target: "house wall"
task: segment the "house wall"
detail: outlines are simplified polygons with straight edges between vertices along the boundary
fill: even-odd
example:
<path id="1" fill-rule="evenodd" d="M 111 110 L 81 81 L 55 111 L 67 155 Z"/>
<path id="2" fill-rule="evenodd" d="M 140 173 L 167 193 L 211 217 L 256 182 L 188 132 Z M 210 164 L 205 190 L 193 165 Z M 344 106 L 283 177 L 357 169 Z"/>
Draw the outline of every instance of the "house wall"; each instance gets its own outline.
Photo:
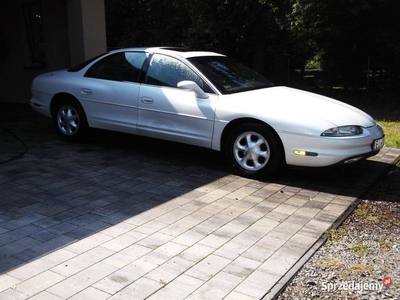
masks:
<path id="1" fill-rule="evenodd" d="M 40 0 L 41 12 L 41 18 L 43 26 L 43 41 L 39 48 L 44 47 L 44 63 L 32 62 L 30 52 L 29 42 L 27 40 L 26 14 L 23 6 L 33 2 L 26 0 L 0 0 L 0 36 L 3 40 L 0 45 L 0 102 L 28 103 L 31 95 L 30 88 L 33 78 L 40 74 L 55 70 L 67 68 L 106 51 L 106 40 L 104 6 L 104 0 Z"/>
<path id="2" fill-rule="evenodd" d="M 105 13 L 104 0 L 67 0 L 68 23 L 70 36 L 71 61 L 71 65 L 75 65 L 90 58 L 106 52 L 107 48 L 106 41 L 106 32 Z"/>

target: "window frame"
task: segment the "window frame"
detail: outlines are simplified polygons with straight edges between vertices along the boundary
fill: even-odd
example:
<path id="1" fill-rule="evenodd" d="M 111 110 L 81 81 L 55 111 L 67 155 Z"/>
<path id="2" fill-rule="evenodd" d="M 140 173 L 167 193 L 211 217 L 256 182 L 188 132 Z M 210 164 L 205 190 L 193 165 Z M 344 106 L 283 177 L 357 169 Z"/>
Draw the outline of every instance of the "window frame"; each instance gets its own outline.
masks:
<path id="1" fill-rule="evenodd" d="M 143 83 L 145 84 L 157 86 L 162 87 L 174 88 L 178 88 L 177 83 L 181 81 L 176 82 L 176 85 L 164 84 L 166 85 L 149 82 L 148 81 L 149 71 L 150 71 L 152 67 L 151 65 L 155 57 L 165 57 L 179 63 L 179 64 L 183 66 L 198 78 L 199 81 L 201 81 L 201 86 L 196 80 L 188 79 L 182 79 L 185 80 L 189 80 L 194 82 L 199 85 L 199 86 L 204 92 L 209 93 L 216 94 L 215 92 L 206 81 L 200 73 L 189 64 L 179 58 L 162 53 L 154 53 L 148 58 L 148 62 L 145 65 L 145 74 L 143 79 Z"/>
<path id="2" fill-rule="evenodd" d="M 111 53 L 98 60 L 90 66 L 88 70 L 85 72 L 84 77 L 105 80 L 120 82 L 140 83 L 143 76 L 143 68 L 148 58 L 148 53 L 141 51 L 119 51 L 121 52 Z M 96 74 L 98 68 L 102 67 L 101 63 L 104 63 L 104 67 L 107 67 L 106 62 L 113 59 L 118 59 L 118 56 L 123 56 L 124 61 L 122 62 L 127 66 L 120 65 L 122 71 L 124 67 L 128 66 L 128 68 L 136 68 L 133 64 L 126 59 L 127 54 L 132 54 L 134 53 L 141 54 L 145 57 L 141 63 L 141 67 L 135 69 L 137 73 L 136 78 L 128 76 L 131 71 L 128 71 L 128 73 L 122 74 L 118 74 L 121 78 L 111 76 L 107 74 L 103 76 Z M 110 68 L 112 68 L 119 65 L 114 63 L 109 65 Z"/>

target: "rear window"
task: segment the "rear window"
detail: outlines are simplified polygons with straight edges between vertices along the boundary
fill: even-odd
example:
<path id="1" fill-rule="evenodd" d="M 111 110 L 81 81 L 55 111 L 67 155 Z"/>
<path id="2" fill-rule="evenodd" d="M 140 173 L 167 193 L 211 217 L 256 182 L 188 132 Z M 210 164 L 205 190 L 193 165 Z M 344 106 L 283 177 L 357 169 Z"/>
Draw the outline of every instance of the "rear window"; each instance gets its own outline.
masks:
<path id="1" fill-rule="evenodd" d="M 107 53 L 102 53 L 104 54 L 99 55 L 88 60 L 76 66 L 72 67 L 66 71 L 70 72 L 77 72 L 81 70 L 94 61 L 100 57 L 106 54 Z"/>

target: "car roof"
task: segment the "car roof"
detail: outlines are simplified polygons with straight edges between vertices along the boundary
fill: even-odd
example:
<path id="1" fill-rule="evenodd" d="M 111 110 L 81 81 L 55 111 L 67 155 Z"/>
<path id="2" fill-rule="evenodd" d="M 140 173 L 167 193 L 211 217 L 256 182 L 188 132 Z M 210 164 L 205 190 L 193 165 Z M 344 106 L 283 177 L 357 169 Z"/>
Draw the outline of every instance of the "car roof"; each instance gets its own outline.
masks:
<path id="1" fill-rule="evenodd" d="M 223 56 L 225 55 L 221 54 L 215 52 L 194 50 L 189 48 L 183 47 L 135 47 L 133 48 L 124 48 L 116 50 L 109 52 L 134 51 L 142 51 L 150 53 L 153 53 L 168 54 L 172 56 L 186 58 L 204 56 Z"/>

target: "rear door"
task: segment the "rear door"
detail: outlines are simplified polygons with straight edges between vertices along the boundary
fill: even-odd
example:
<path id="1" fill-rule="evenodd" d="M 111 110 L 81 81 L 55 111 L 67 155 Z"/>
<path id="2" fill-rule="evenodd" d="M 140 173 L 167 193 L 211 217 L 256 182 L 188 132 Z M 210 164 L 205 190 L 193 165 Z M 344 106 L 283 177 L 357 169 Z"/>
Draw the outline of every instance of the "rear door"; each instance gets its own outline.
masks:
<path id="1" fill-rule="evenodd" d="M 146 58 L 147 54 L 143 52 L 128 52 L 119 52 L 108 56 L 99 61 L 91 67 L 85 75 L 85 78 L 80 85 L 80 99 L 88 118 L 89 126 L 92 127 L 136 134 L 136 128 L 138 117 L 138 99 L 140 87 L 139 80 L 143 64 Z"/>

